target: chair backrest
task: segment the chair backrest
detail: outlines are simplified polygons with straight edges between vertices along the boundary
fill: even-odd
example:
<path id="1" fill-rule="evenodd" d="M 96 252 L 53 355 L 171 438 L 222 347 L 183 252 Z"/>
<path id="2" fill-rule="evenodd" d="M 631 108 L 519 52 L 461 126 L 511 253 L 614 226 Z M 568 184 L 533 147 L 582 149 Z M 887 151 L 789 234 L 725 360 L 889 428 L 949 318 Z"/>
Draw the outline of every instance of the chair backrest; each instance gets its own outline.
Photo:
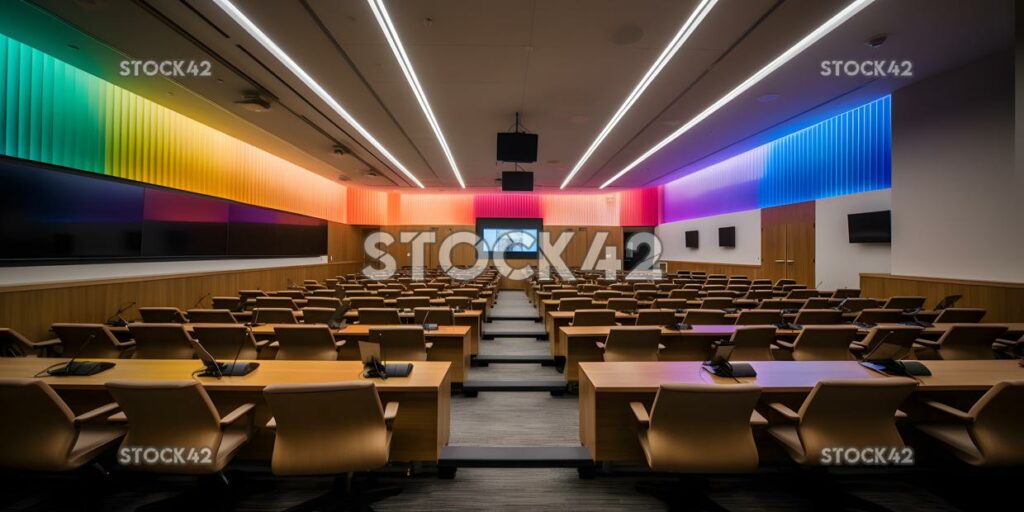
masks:
<path id="1" fill-rule="evenodd" d="M 858 332 L 857 327 L 850 325 L 811 325 L 803 328 L 794 343 L 793 359 L 799 361 L 839 361 L 855 359 L 850 352 L 849 346 L 854 340 Z"/>
<path id="2" fill-rule="evenodd" d="M 790 290 L 786 297 L 788 299 L 806 299 L 819 296 L 819 291 L 812 289 L 798 288 Z"/>
<path id="3" fill-rule="evenodd" d="M 724 311 L 712 309 L 691 309 L 686 312 L 683 318 L 683 322 L 692 325 L 723 325 L 733 323 L 728 320 Z"/>
<path id="4" fill-rule="evenodd" d="M 593 299 L 594 301 L 603 302 L 609 301 L 609 300 L 622 297 L 622 292 L 615 290 L 599 290 L 594 292 Z"/>
<path id="5" fill-rule="evenodd" d="M 254 289 L 256 290 L 239 290 L 238 292 L 240 299 L 244 300 L 253 299 L 260 296 L 269 296 L 264 290 Z"/>
<path id="6" fill-rule="evenodd" d="M 398 288 L 383 288 L 377 290 L 377 295 L 386 299 L 390 299 L 399 297 L 402 293 L 402 289 Z"/>
<path id="7" fill-rule="evenodd" d="M 840 288 L 833 292 L 831 297 L 835 299 L 855 298 L 860 296 L 861 291 L 860 289 Z"/>
<path id="8" fill-rule="evenodd" d="M 675 324 L 679 322 L 676 316 L 674 310 L 664 309 L 642 309 L 638 311 L 635 325 L 640 326 L 662 326 Z"/>
<path id="9" fill-rule="evenodd" d="M 843 307 L 846 312 L 857 312 L 865 310 L 865 309 L 880 308 L 881 302 L 870 298 L 849 298 L 845 303 Z"/>
<path id="10" fill-rule="evenodd" d="M 831 298 L 827 297 L 813 297 L 806 300 L 801 308 L 803 310 L 822 309 L 826 309 L 831 308 Z"/>
<path id="11" fill-rule="evenodd" d="M 72 411 L 50 386 L 39 379 L 18 378 L 14 379 L 0 379 L 0 409 L 6 412 L 0 416 L 0 438 L 3 446 L 0 450 L 0 467 L 12 469 L 44 471 L 61 469 L 65 466 L 78 435 Z"/>
<path id="12" fill-rule="evenodd" d="M 831 309 L 804 309 L 799 311 L 794 323 L 801 325 L 829 325 L 842 324 L 844 320 L 842 311 Z"/>
<path id="13" fill-rule="evenodd" d="M 799 411 L 798 433 L 804 448 L 805 459 L 797 462 L 812 465 L 820 464 L 821 452 L 828 447 L 863 448 L 873 447 L 902 448 L 903 441 L 896 427 L 895 416 L 897 409 L 916 387 L 918 382 L 905 378 L 892 377 L 883 379 L 843 380 L 831 380 L 819 381 L 803 403 Z"/>
<path id="14" fill-rule="evenodd" d="M 647 289 L 640 289 L 634 291 L 633 296 L 639 301 L 651 301 L 655 300 L 658 296 L 657 290 Z"/>
<path id="15" fill-rule="evenodd" d="M 704 309 L 709 310 L 730 308 L 734 308 L 734 301 L 732 298 L 724 297 L 710 297 L 702 300 L 699 309 Z"/>
<path id="16" fill-rule="evenodd" d="M 188 311 L 188 318 L 190 323 L 237 323 L 237 321 L 228 309 L 192 309 Z"/>
<path id="17" fill-rule="evenodd" d="M 579 309 L 574 312 L 572 323 L 573 326 L 612 326 L 616 325 L 615 317 L 616 311 L 609 309 Z"/>
<path id="18" fill-rule="evenodd" d="M 861 343 L 866 347 L 862 353 L 863 359 L 874 360 L 880 359 L 891 360 L 898 360 L 903 359 L 910 355 L 913 350 L 913 343 L 920 335 L 923 330 L 921 327 L 906 325 L 893 325 L 895 326 L 872 327 Z"/>
<path id="19" fill-rule="evenodd" d="M 248 327 L 238 324 L 198 324 L 193 327 L 193 337 L 217 360 L 232 360 L 236 359 L 247 360 L 256 359 L 258 354 L 255 339 Z"/>
<path id="20" fill-rule="evenodd" d="M 300 299 L 304 298 L 305 294 L 303 290 L 297 289 L 289 289 L 285 290 L 280 290 L 271 292 L 271 296 L 281 297 L 285 297 L 293 299 Z"/>
<path id="21" fill-rule="evenodd" d="M 926 298 L 921 296 L 891 296 L 882 307 L 885 309 L 891 309 L 910 310 L 922 308 L 924 306 Z"/>
<path id="22" fill-rule="evenodd" d="M 593 307 L 593 302 L 591 298 L 572 297 L 570 298 L 565 298 L 560 300 L 558 306 L 558 311 L 574 311 L 578 309 L 585 309 Z"/>
<path id="23" fill-rule="evenodd" d="M 556 300 L 567 298 L 578 297 L 580 293 L 574 289 L 556 289 L 551 292 L 551 299 Z"/>
<path id="24" fill-rule="evenodd" d="M 163 447 L 211 449 L 211 462 L 217 461 L 217 452 L 223 436 L 220 424 L 220 415 L 202 385 L 194 380 L 179 381 L 110 381 L 105 386 L 128 418 L 128 432 L 122 443 L 122 448 L 133 447 Z M 144 466 L 147 471 L 179 473 L 186 469 L 195 470 L 194 465 L 184 466 L 177 464 L 162 465 L 158 464 Z"/>
<path id="25" fill-rule="evenodd" d="M 653 302 L 654 308 L 665 309 L 671 309 L 676 310 L 689 308 L 687 299 L 659 298 Z"/>
<path id="26" fill-rule="evenodd" d="M 433 323 L 439 325 L 455 325 L 455 319 L 453 310 L 448 307 L 418 307 L 414 309 L 414 321 L 416 324 Z"/>
<path id="27" fill-rule="evenodd" d="M 336 297 L 315 297 L 308 297 L 304 310 L 306 308 L 327 308 L 336 310 L 342 308 L 342 300 Z"/>
<path id="28" fill-rule="evenodd" d="M 136 343 L 134 352 L 132 356 L 135 359 L 191 359 L 195 357 L 194 350 L 191 344 L 191 338 L 183 325 L 174 323 L 134 323 L 128 327 Z"/>
<path id="29" fill-rule="evenodd" d="M 605 342 L 604 361 L 658 361 L 659 344 L 661 336 L 661 329 L 657 327 L 647 327 L 628 326 L 624 327 L 614 327 L 610 329 Z"/>
<path id="30" fill-rule="evenodd" d="M 419 286 L 412 290 L 414 296 L 419 296 L 431 298 L 438 297 L 438 289 L 426 287 L 422 285 L 417 285 Z"/>
<path id="31" fill-rule="evenodd" d="M 262 324 L 293 324 L 297 323 L 297 318 L 293 310 L 286 308 L 254 308 L 252 318 Z"/>
<path id="32" fill-rule="evenodd" d="M 328 324 L 337 311 L 335 308 L 311 307 L 302 308 L 303 316 L 303 324 Z"/>
<path id="33" fill-rule="evenodd" d="M 98 324 L 56 323 L 50 327 L 60 340 L 62 347 L 62 355 L 69 357 L 77 353 L 79 357 L 90 358 L 119 358 L 122 352 L 117 346 L 117 339 L 106 325 Z"/>
<path id="34" fill-rule="evenodd" d="M 465 296 L 449 296 L 444 299 L 446 305 L 451 308 L 469 309 L 472 304 L 472 298 Z"/>
<path id="35" fill-rule="evenodd" d="M 647 455 L 650 468 L 655 471 L 697 473 L 741 473 L 753 471 L 758 467 L 759 458 L 749 421 L 761 392 L 760 387 L 745 384 L 724 386 L 718 385 L 662 384 L 657 392 L 650 414 L 650 423 L 646 435 L 649 448 Z"/>
<path id="36" fill-rule="evenodd" d="M 751 300 L 760 300 L 769 299 L 775 296 L 770 288 L 766 289 L 752 288 L 745 294 L 744 298 Z"/>
<path id="37" fill-rule="evenodd" d="M 776 330 L 775 326 L 757 325 L 737 327 L 730 339 L 735 346 L 729 357 L 730 361 L 768 361 L 773 360 L 772 351 L 772 345 L 776 338 Z"/>
<path id="38" fill-rule="evenodd" d="M 274 327 L 275 336 L 279 345 L 274 359 L 281 360 L 319 360 L 332 361 L 338 359 L 338 350 L 331 330 L 326 325 L 287 325 Z"/>
<path id="39" fill-rule="evenodd" d="M 348 297 L 349 305 L 350 307 L 355 309 L 370 308 L 382 308 L 386 307 L 385 300 L 383 297 L 361 296 L 357 297 Z"/>
<path id="40" fill-rule="evenodd" d="M 744 310 L 740 311 L 736 319 L 735 324 L 739 326 L 742 325 L 775 325 L 783 320 L 781 310 L 761 309 L 754 309 L 752 310 Z"/>
<path id="41" fill-rule="evenodd" d="M 7 328 L 0 328 L 0 357 L 25 357 L 33 352 L 30 341 L 15 330 Z"/>
<path id="42" fill-rule="evenodd" d="M 861 323 L 875 324 L 882 323 L 896 323 L 903 320 L 903 311 L 896 309 L 884 309 L 869 308 L 860 311 L 854 321 Z"/>
<path id="43" fill-rule="evenodd" d="M 231 311 L 240 311 L 244 308 L 240 297 L 224 296 L 215 296 L 211 298 L 212 305 L 212 309 L 225 309 Z"/>
<path id="44" fill-rule="evenodd" d="M 422 326 L 394 326 L 396 327 L 372 328 L 369 332 L 369 341 L 379 343 L 380 357 L 381 361 L 427 361 L 427 352 L 424 333 Z"/>
<path id="45" fill-rule="evenodd" d="M 1024 380 L 999 382 L 981 397 L 968 412 L 975 419 L 969 426 L 970 435 L 983 457 L 979 465 L 990 466 L 1019 466 L 1024 463 L 1024 436 L 1020 436 L 1024 428 L 1024 414 L 1020 414 L 1024 407 Z"/>
<path id="46" fill-rule="evenodd" d="M 697 298 L 699 294 L 699 290 L 695 289 L 677 289 L 672 290 L 669 294 L 669 299 L 676 299 L 693 300 Z"/>
<path id="47" fill-rule="evenodd" d="M 281 308 L 295 310 L 299 309 L 293 298 L 280 296 L 274 296 L 270 297 L 256 297 L 255 302 L 255 307 L 260 308 Z"/>
<path id="48" fill-rule="evenodd" d="M 617 297 L 608 299 L 606 307 L 609 309 L 617 311 L 637 311 L 639 308 L 639 304 L 636 299 L 630 298 Z"/>
<path id="49" fill-rule="evenodd" d="M 986 310 L 982 308 L 948 308 L 941 311 L 935 320 L 935 323 L 978 323 L 983 319 L 986 314 Z"/>
<path id="50" fill-rule="evenodd" d="M 150 323 L 187 323 L 188 321 L 183 313 L 178 308 L 172 307 L 140 307 L 138 309 L 143 322 Z"/>
<path id="51" fill-rule="evenodd" d="M 938 352 L 942 359 L 951 360 L 974 360 L 995 359 L 995 354 L 992 349 L 992 345 L 998 337 L 1007 331 L 1007 326 L 984 324 L 953 324 L 940 338 Z"/>
<path id="52" fill-rule="evenodd" d="M 468 297 L 474 299 L 479 297 L 479 290 L 476 288 L 456 288 L 451 291 L 457 296 L 461 296 Z"/>
<path id="53" fill-rule="evenodd" d="M 425 307 L 430 307 L 430 297 L 422 296 L 404 296 L 396 299 L 398 309 L 411 309 Z"/>
<path id="54" fill-rule="evenodd" d="M 401 324 L 400 314 L 398 308 L 360 308 L 358 311 L 358 317 L 359 323 L 369 325 L 396 325 Z"/>
<path id="55" fill-rule="evenodd" d="M 332 475 L 373 470 L 385 466 L 388 461 L 391 436 L 385 423 L 383 407 L 373 382 L 356 381 L 324 384 L 278 385 L 267 386 L 263 392 L 276 423 L 276 433 L 272 458 L 272 471 L 277 475 Z"/>

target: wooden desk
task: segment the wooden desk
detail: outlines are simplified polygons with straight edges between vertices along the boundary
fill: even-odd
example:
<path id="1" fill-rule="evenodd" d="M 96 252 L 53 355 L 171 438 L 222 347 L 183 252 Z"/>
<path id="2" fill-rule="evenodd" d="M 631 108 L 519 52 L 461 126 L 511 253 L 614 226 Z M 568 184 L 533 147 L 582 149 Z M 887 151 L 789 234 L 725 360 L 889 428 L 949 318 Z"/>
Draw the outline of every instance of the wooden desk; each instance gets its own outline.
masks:
<path id="1" fill-rule="evenodd" d="M 637 437 L 637 423 L 629 407 L 630 401 L 641 401 L 650 408 L 659 385 L 667 383 L 711 384 L 728 385 L 736 381 L 712 376 L 701 370 L 699 362 L 602 363 L 586 362 L 580 364 L 580 440 L 596 461 L 643 460 Z M 822 379 L 883 379 L 887 377 L 869 370 L 854 362 L 839 361 L 819 362 L 798 362 L 772 361 L 751 363 L 757 372 L 757 377 L 739 380 L 761 386 L 764 394 L 784 395 L 788 393 L 806 394 Z M 919 392 L 982 392 L 1000 381 L 1024 379 L 1024 371 L 1015 360 L 981 360 L 977 361 L 924 361 L 934 375 L 921 378 Z"/>
<path id="2" fill-rule="evenodd" d="M 383 402 L 394 401 L 400 404 L 399 412 L 394 424 L 394 435 L 391 447 L 391 459 L 397 461 L 436 461 L 449 438 L 450 410 L 450 365 L 445 362 L 415 362 L 413 372 L 406 378 L 373 379 Z M 244 402 L 256 403 L 256 436 L 240 453 L 240 458 L 270 460 L 273 444 L 273 432 L 266 430 L 265 426 L 271 415 L 262 393 L 263 388 L 272 384 L 310 384 L 362 380 L 362 363 L 355 361 L 261 361 L 259 368 L 245 377 L 197 378 L 204 386 L 223 415 Z M 198 360 L 154 360 L 118 359 L 114 368 L 96 375 L 85 377 L 45 377 L 41 379 L 54 387 L 77 411 L 112 401 L 104 386 L 107 382 L 118 380 L 142 381 L 192 380 L 191 374 L 202 366 Z M 61 362 L 67 359 L 3 358 L 0 362 L 0 378 L 30 378 L 45 367 Z"/>
<path id="3" fill-rule="evenodd" d="M 456 325 L 463 325 L 471 328 L 471 354 L 475 355 L 479 354 L 479 348 L 482 320 L 484 311 L 480 310 L 465 310 L 453 313 Z M 411 324 L 414 319 L 414 313 L 411 311 L 400 311 L 399 315 L 403 322 Z M 350 321 L 358 318 L 358 311 L 354 310 L 350 310 L 345 313 L 345 318 Z"/>

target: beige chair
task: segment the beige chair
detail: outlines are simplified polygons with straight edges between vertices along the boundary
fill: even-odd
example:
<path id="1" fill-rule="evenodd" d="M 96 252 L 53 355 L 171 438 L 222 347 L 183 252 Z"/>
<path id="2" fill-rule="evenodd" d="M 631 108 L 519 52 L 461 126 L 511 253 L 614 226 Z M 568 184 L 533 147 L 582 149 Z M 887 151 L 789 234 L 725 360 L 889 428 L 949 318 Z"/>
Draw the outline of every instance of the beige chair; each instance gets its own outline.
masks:
<path id="1" fill-rule="evenodd" d="M 903 311 L 895 309 L 881 309 L 871 308 L 860 311 L 855 319 L 855 323 L 872 325 L 882 323 L 897 323 L 903 321 Z"/>
<path id="2" fill-rule="evenodd" d="M 404 296 L 396 299 L 398 308 L 402 310 L 410 310 L 412 309 L 431 306 L 429 297 L 421 296 Z"/>
<path id="3" fill-rule="evenodd" d="M 881 309 L 882 302 L 868 298 L 851 298 L 846 300 L 843 306 L 843 311 L 849 313 L 853 313 L 862 311 L 866 309 Z"/>
<path id="4" fill-rule="evenodd" d="M 287 308 L 254 308 L 251 318 L 254 321 L 261 324 L 294 324 L 298 323 L 295 311 Z"/>
<path id="5" fill-rule="evenodd" d="M 672 325 L 678 323 L 679 321 L 675 314 L 674 310 L 662 309 L 641 309 L 637 313 L 635 325 L 640 326 L 659 326 Z"/>
<path id="6" fill-rule="evenodd" d="M 362 308 L 358 310 L 358 320 L 360 324 L 369 325 L 397 325 L 401 324 L 401 320 L 398 308 Z"/>
<path id="7" fill-rule="evenodd" d="M 362 296 L 360 297 L 348 297 L 349 305 L 352 309 L 373 308 L 382 308 L 386 307 L 385 299 L 382 297 Z"/>
<path id="8" fill-rule="evenodd" d="M 304 324 L 320 324 L 327 325 L 337 312 L 337 309 L 333 308 L 311 307 L 307 307 L 302 309 Z"/>
<path id="9" fill-rule="evenodd" d="M 188 311 L 188 318 L 190 323 L 237 323 L 237 321 L 228 309 L 192 309 Z"/>
<path id="10" fill-rule="evenodd" d="M 935 320 L 935 323 L 980 323 L 986 314 L 986 310 L 982 308 L 948 308 L 941 311 Z"/>
<path id="11" fill-rule="evenodd" d="M 170 323 L 136 323 L 128 325 L 129 330 L 135 341 L 136 345 L 132 358 L 137 359 L 191 359 L 195 357 L 194 350 L 191 343 L 191 337 L 182 324 Z"/>
<path id="12" fill-rule="evenodd" d="M 455 325 L 455 318 L 454 311 L 448 307 L 418 307 L 413 310 L 415 324 L 421 325 L 425 323 L 433 323 L 439 325 L 447 325 L 445 326 Z"/>
<path id="13" fill-rule="evenodd" d="M 977 360 L 992 359 L 996 358 L 993 346 L 997 339 L 1008 330 L 1006 325 L 978 324 L 952 324 L 937 341 L 918 339 L 915 345 L 916 356 L 920 359 L 965 360 Z"/>
<path id="14" fill-rule="evenodd" d="M 658 298 L 658 293 L 656 290 L 648 289 L 640 289 L 634 291 L 633 295 L 638 301 L 643 302 L 652 302 Z"/>
<path id="15" fill-rule="evenodd" d="M 886 354 L 887 358 L 893 360 L 907 359 L 913 353 L 913 345 L 923 329 L 917 326 L 903 325 L 893 325 L 895 326 L 875 327 L 871 328 L 863 340 L 852 342 L 849 347 L 850 351 L 858 357 L 862 358 L 869 355 L 883 342 L 887 347 Z M 880 355 L 875 353 L 873 357 L 877 357 Z"/>
<path id="16" fill-rule="evenodd" d="M 725 312 L 721 310 L 705 309 L 692 309 L 685 312 L 682 322 L 691 325 L 725 325 L 730 324 L 733 322 L 728 320 Z"/>
<path id="17" fill-rule="evenodd" d="M 842 324 L 844 321 L 843 314 L 841 311 L 833 309 L 803 309 L 798 312 L 794 323 L 798 325 L 831 325 Z"/>
<path id="18" fill-rule="evenodd" d="M 344 340 L 336 341 L 330 329 L 324 325 L 282 325 L 274 328 L 277 341 L 273 344 L 278 348 L 274 359 L 283 360 L 315 360 L 332 361 L 338 359 L 338 350 L 345 344 Z"/>
<path id="19" fill-rule="evenodd" d="M 743 310 L 739 312 L 735 322 L 736 326 L 747 325 L 775 325 L 783 321 L 782 310 L 756 309 L 751 310 Z"/>
<path id="20" fill-rule="evenodd" d="M 1024 465 L 1024 439 L 1021 435 L 1024 425 L 1024 380 L 1000 382 L 991 388 L 966 412 L 942 402 L 931 400 L 925 402 L 932 410 L 941 413 L 944 421 L 916 425 L 919 430 L 943 443 L 959 458 L 972 466 L 987 467 L 1019 467 Z"/>
<path id="21" fill-rule="evenodd" d="M 593 301 L 589 298 L 572 297 L 570 298 L 564 298 L 559 301 L 558 307 L 558 311 L 574 311 L 580 309 L 584 309 L 593 308 Z"/>
<path id="22" fill-rule="evenodd" d="M 427 361 L 427 352 L 434 344 L 425 342 L 424 329 L 420 326 L 394 326 L 396 327 L 373 328 L 369 329 L 369 342 L 379 344 L 380 361 Z"/>
<path id="23" fill-rule="evenodd" d="M 615 311 L 608 309 L 579 309 L 574 312 L 571 326 L 616 326 Z"/>
<path id="24" fill-rule="evenodd" d="M 377 295 L 386 299 L 394 299 L 398 297 L 402 294 L 402 289 L 398 288 L 385 288 L 377 290 Z"/>
<path id="25" fill-rule="evenodd" d="M 617 297 L 608 299 L 606 307 L 611 310 L 624 312 L 633 311 L 637 311 L 639 308 L 639 304 L 636 299 L 630 298 Z"/>
<path id="26" fill-rule="evenodd" d="M 0 328 L 0 357 L 15 357 L 38 356 L 45 356 L 56 347 L 60 345 L 60 340 L 55 338 L 39 342 L 30 341 L 18 332 L 12 329 L 6 328 Z"/>
<path id="27" fill-rule="evenodd" d="M 123 428 L 107 422 L 107 418 L 118 411 L 117 404 L 110 403 L 76 416 L 68 406 L 49 385 L 38 379 L 0 379 L 0 410 L 5 411 L 0 417 L 0 467 L 11 470 L 26 471 L 64 472 L 74 470 L 92 461 L 121 438 L 125 432 Z"/>
<path id="28" fill-rule="evenodd" d="M 686 299 L 659 298 L 654 301 L 653 308 L 664 309 L 681 310 L 689 307 L 688 302 Z"/>
<path id="29" fill-rule="evenodd" d="M 912 310 L 923 308 L 926 300 L 926 298 L 921 296 L 891 296 L 882 307 L 884 309 Z"/>
<path id="30" fill-rule="evenodd" d="M 244 308 L 240 297 L 230 296 L 216 296 L 211 298 L 212 304 L 212 309 L 225 309 L 234 312 L 241 312 Z"/>
<path id="31" fill-rule="evenodd" d="M 341 299 L 334 297 L 309 297 L 303 309 L 310 308 L 324 308 L 336 310 L 342 308 L 342 303 Z"/>
<path id="32" fill-rule="evenodd" d="M 725 297 L 709 297 L 711 298 L 706 298 L 701 301 L 700 309 L 711 310 L 718 310 L 731 308 L 735 307 L 733 298 Z"/>
<path id="33" fill-rule="evenodd" d="M 607 362 L 620 361 L 657 361 L 660 347 L 661 329 L 656 327 L 645 327 L 627 326 L 625 327 L 614 327 L 610 329 L 605 342 L 597 342 L 597 346 L 603 351 L 603 360 Z"/>
<path id="34" fill-rule="evenodd" d="M 560 300 L 570 298 L 578 297 L 579 293 L 574 289 L 563 289 L 559 288 L 561 289 L 556 289 L 551 292 L 551 299 L 556 300 Z"/>
<path id="35" fill-rule="evenodd" d="M 699 296 L 699 291 L 695 289 L 673 289 L 669 294 L 669 298 L 672 299 L 695 300 Z"/>
<path id="36" fill-rule="evenodd" d="M 831 309 L 833 303 L 831 298 L 825 297 L 814 297 L 806 299 L 806 300 L 800 310 L 827 309 Z"/>
<path id="37" fill-rule="evenodd" d="M 135 346 L 135 341 L 122 342 L 117 339 L 106 325 L 100 324 L 55 323 L 51 327 L 52 331 L 56 334 L 61 343 L 62 350 L 61 354 L 65 357 L 76 356 L 82 358 L 100 358 L 115 359 L 121 357 L 127 351 Z"/>
<path id="38" fill-rule="evenodd" d="M 225 416 L 221 416 L 201 384 L 195 380 L 159 382 L 111 381 L 105 385 L 127 417 L 128 432 L 121 445 L 122 449 L 157 447 L 169 447 L 210 451 L 208 460 L 196 459 L 185 464 L 161 463 L 124 466 L 135 470 L 177 474 L 212 474 L 221 472 L 252 435 L 254 404 L 244 403 Z"/>
<path id="39" fill-rule="evenodd" d="M 607 302 L 613 299 L 622 298 L 622 292 L 615 290 L 599 290 L 594 293 L 593 298 L 594 302 Z"/>
<path id="40" fill-rule="evenodd" d="M 215 324 L 196 324 L 193 329 L 193 336 L 203 347 L 209 353 L 216 359 L 230 361 L 235 359 L 244 360 L 252 360 L 257 359 L 259 351 L 270 342 L 266 340 L 257 341 L 249 328 L 243 325 Z"/>
<path id="41" fill-rule="evenodd" d="M 831 298 L 835 299 L 858 298 L 860 295 L 861 291 L 860 289 L 840 288 L 835 290 L 831 296 Z"/>
<path id="42" fill-rule="evenodd" d="M 139 312 L 143 322 L 148 323 L 176 323 L 181 324 L 189 322 L 185 315 L 180 309 L 173 307 L 139 307 Z"/>
<path id="43" fill-rule="evenodd" d="M 372 500 L 368 494 L 354 490 L 352 485 L 354 473 L 371 471 L 387 466 L 390 456 L 393 424 L 398 416 L 399 402 L 389 402 L 383 407 L 374 382 L 352 381 L 325 384 L 269 385 L 262 391 L 273 416 L 267 426 L 276 432 L 271 467 L 274 474 L 280 476 L 324 475 L 346 475 L 343 485 L 329 493 L 295 507 L 302 510 L 327 509 L 343 504 L 352 510 L 370 510 L 368 503 Z M 370 492 L 377 497 L 396 494 L 392 489 L 384 493 Z"/>
<path id="44" fill-rule="evenodd" d="M 290 297 L 274 296 L 272 297 L 257 297 L 255 300 L 255 307 L 263 309 L 270 308 L 281 308 L 296 311 L 300 309 L 293 298 Z"/>
<path id="45" fill-rule="evenodd" d="M 776 337 L 776 330 L 775 326 L 755 325 L 751 326 L 738 326 L 729 340 L 735 345 L 729 358 L 730 361 L 769 361 L 774 359 L 772 347 Z"/>
<path id="46" fill-rule="evenodd" d="M 850 346 L 857 335 L 858 331 L 857 327 L 850 325 L 822 325 L 804 327 L 793 343 L 782 341 L 776 341 L 776 345 L 780 348 L 775 354 L 775 359 L 802 361 L 833 361 L 856 360 L 850 350 Z"/>

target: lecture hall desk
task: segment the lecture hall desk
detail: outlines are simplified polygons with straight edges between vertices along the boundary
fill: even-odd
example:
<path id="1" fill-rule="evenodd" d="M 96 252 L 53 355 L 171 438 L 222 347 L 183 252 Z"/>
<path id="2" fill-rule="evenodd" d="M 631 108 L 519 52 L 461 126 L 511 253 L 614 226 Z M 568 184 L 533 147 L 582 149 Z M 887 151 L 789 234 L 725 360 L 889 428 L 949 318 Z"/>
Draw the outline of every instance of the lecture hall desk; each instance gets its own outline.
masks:
<path id="1" fill-rule="evenodd" d="M 734 379 L 713 377 L 702 370 L 699 362 L 585 362 L 580 364 L 579 420 L 581 441 L 595 461 L 644 460 L 637 437 L 638 426 L 628 404 L 633 401 L 641 401 L 650 409 L 659 386 L 666 383 L 731 385 Z M 888 377 L 867 369 L 852 361 L 804 362 L 770 361 L 751 363 L 757 372 L 757 377 L 738 379 L 762 386 L 762 403 L 767 395 L 796 407 L 818 381 L 830 379 L 883 379 Z M 999 381 L 1024 379 L 1024 371 L 1015 360 L 978 360 L 974 361 L 925 361 L 933 376 L 920 378 L 920 388 L 914 393 L 928 393 L 932 396 L 970 392 L 975 398 Z"/>
<path id="2" fill-rule="evenodd" d="M 484 312 L 481 310 L 465 310 L 453 313 L 455 318 L 455 325 L 463 325 L 471 327 L 471 355 L 479 355 L 479 349 L 481 326 Z M 407 311 L 403 310 L 399 312 L 400 318 L 405 322 L 411 324 L 414 318 L 414 314 L 411 310 Z M 345 318 L 350 321 L 358 319 L 358 310 L 350 310 L 345 313 Z"/>
<path id="3" fill-rule="evenodd" d="M 436 461 L 449 438 L 450 410 L 450 364 L 446 362 L 415 362 L 411 376 L 402 378 L 372 379 L 378 388 L 383 403 L 394 401 L 400 403 L 391 448 L 391 459 L 395 461 Z M 257 370 L 244 377 L 194 378 L 202 383 L 223 415 L 244 403 L 256 403 L 255 421 L 256 435 L 238 456 L 251 460 L 269 460 L 272 454 L 273 433 L 264 427 L 271 415 L 262 393 L 263 388 L 272 384 L 310 384 L 362 380 L 362 364 L 358 361 L 286 361 L 260 360 Z M 113 401 L 103 386 L 107 382 L 117 380 L 142 381 L 192 380 L 192 373 L 201 368 L 199 360 L 162 360 L 118 359 L 114 368 L 89 377 L 46 377 L 42 379 L 52 386 L 78 412 Z M 0 362 L 0 378 L 30 378 L 48 366 L 66 361 L 66 359 L 34 358 L 2 358 Z"/>

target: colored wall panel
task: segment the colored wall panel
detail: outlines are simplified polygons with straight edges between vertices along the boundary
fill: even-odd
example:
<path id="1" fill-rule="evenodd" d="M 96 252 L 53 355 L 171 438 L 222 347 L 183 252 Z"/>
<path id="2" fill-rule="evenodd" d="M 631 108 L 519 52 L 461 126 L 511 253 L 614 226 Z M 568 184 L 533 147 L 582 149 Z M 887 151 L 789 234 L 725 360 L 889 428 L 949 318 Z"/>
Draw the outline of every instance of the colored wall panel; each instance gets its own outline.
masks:
<path id="1" fill-rule="evenodd" d="M 537 218 L 542 217 L 540 198 L 538 194 L 526 193 L 486 193 L 484 194 L 476 194 L 474 198 L 474 211 L 475 217 L 490 217 Z"/>

